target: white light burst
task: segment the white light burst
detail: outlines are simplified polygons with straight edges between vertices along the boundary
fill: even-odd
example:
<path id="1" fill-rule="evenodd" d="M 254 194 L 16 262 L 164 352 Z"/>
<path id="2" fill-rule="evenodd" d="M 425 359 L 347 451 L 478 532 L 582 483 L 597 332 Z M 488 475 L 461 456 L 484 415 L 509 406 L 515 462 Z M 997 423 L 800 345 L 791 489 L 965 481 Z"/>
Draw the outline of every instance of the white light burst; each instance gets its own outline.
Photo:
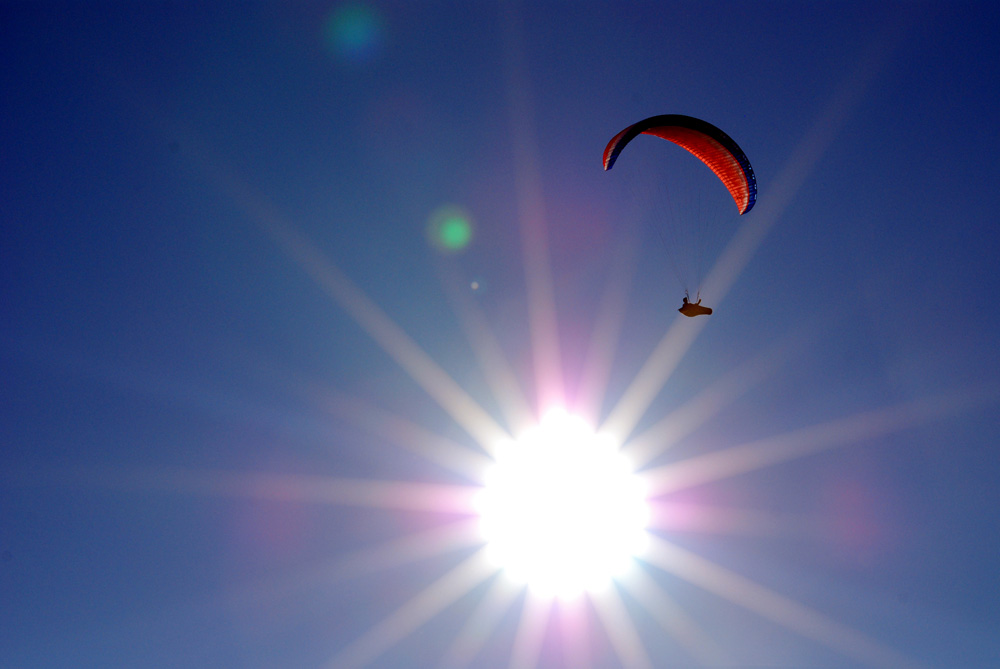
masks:
<path id="1" fill-rule="evenodd" d="M 649 519 L 644 483 L 637 477 L 611 437 L 597 434 L 582 418 L 554 409 L 518 439 L 497 446 L 496 461 L 477 500 L 481 527 L 490 560 L 516 582 L 524 583 L 538 595 L 570 598 L 605 588 L 615 576 L 621 575 L 648 544 L 645 527 Z"/>

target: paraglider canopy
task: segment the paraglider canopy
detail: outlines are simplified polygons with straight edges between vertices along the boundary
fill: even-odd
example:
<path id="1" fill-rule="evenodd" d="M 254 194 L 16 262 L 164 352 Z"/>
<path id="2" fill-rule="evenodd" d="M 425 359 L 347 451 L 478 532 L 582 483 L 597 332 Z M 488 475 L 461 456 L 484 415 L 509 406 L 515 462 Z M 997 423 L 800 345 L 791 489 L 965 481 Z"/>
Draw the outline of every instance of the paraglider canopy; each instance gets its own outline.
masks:
<path id="1" fill-rule="evenodd" d="M 688 116 L 672 114 L 651 117 L 625 128 L 611 139 L 603 153 L 604 170 L 610 170 L 621 152 L 630 141 L 640 134 L 654 135 L 672 142 L 685 149 L 702 161 L 723 183 L 734 199 L 741 215 L 749 211 L 754 205 L 756 198 L 756 181 L 748 159 L 740 147 L 724 132 L 710 123 Z"/>
<path id="2" fill-rule="evenodd" d="M 750 163 L 742 149 L 724 132 L 708 122 L 685 115 L 670 114 L 651 117 L 627 127 L 614 136 L 606 146 L 603 156 L 604 170 L 611 170 L 626 145 L 641 134 L 651 135 L 665 139 L 683 148 L 707 166 L 724 185 L 737 205 L 739 215 L 743 215 L 754 206 L 757 193 L 756 180 Z M 712 314 L 712 309 L 701 305 L 700 298 L 692 304 L 686 296 L 678 312 L 688 317 Z M 682 272 L 678 271 L 678 278 L 687 291 L 688 282 L 681 276 Z M 682 246 L 676 253 L 689 253 L 688 246 Z M 692 244 L 694 254 L 698 253 L 701 243 Z"/>

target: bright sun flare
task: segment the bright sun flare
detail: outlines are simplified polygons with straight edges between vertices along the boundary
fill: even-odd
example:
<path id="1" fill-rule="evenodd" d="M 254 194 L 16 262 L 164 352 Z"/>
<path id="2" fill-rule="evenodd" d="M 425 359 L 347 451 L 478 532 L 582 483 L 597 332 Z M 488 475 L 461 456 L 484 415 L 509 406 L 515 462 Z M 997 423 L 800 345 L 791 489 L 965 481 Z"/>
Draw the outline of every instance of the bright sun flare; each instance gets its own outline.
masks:
<path id="1" fill-rule="evenodd" d="M 510 577 L 542 595 L 568 598 L 605 588 L 614 577 L 622 574 L 647 545 L 646 526 L 649 516 L 644 486 L 610 437 L 599 435 L 582 419 L 561 410 L 553 410 L 517 440 L 501 444 L 478 501 L 481 527 L 490 559 Z"/>

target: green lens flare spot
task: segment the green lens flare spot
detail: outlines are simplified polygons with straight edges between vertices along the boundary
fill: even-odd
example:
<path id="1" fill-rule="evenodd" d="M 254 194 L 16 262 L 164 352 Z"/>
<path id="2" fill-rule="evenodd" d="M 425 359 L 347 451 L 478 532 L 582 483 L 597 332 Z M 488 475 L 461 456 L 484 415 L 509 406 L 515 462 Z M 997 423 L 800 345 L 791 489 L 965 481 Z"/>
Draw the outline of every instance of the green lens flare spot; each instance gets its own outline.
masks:
<path id="1" fill-rule="evenodd" d="M 383 40 L 383 21 L 374 9 L 362 3 L 345 3 L 334 8 L 327 18 L 323 27 L 324 39 L 328 47 L 343 60 L 358 63 L 371 61 L 378 52 Z"/>
<path id="2" fill-rule="evenodd" d="M 470 217 L 467 212 L 459 207 L 451 205 L 440 208 L 431 214 L 428 228 L 428 237 L 434 246 L 445 252 L 457 252 L 466 248 L 471 241 L 473 234 L 473 228 Z"/>
<path id="3" fill-rule="evenodd" d="M 465 247 L 471 239 L 471 229 L 467 220 L 460 217 L 449 217 L 441 223 L 440 230 L 440 234 L 441 242 L 447 247 L 451 249 L 459 249 Z"/>

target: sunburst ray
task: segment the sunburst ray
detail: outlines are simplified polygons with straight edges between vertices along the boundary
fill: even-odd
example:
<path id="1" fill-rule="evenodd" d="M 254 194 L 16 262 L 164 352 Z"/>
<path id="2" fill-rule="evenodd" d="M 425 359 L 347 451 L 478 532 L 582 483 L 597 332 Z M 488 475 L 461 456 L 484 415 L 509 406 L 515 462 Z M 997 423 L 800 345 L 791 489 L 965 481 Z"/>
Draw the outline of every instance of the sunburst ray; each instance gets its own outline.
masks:
<path id="1" fill-rule="evenodd" d="M 463 519 L 404 536 L 369 547 L 361 549 L 340 558 L 332 568 L 327 571 L 328 578 L 342 579 L 380 571 L 457 551 L 483 545 L 476 533 L 477 519 Z"/>
<path id="2" fill-rule="evenodd" d="M 964 392 L 924 399 L 855 415 L 749 443 L 723 449 L 649 470 L 643 473 L 650 487 L 650 493 L 653 497 L 697 485 L 726 478 L 833 448 L 863 441 L 910 428 L 927 422 L 952 416 L 986 402 L 996 402 L 995 392 Z"/>
<path id="3" fill-rule="evenodd" d="M 497 571 L 487 563 L 481 550 L 464 561 L 419 593 L 338 653 L 327 665 L 330 669 L 345 669 L 365 666 L 412 633 L 440 612 L 468 593 Z"/>
<path id="4" fill-rule="evenodd" d="M 505 435 L 505 431 L 435 362 L 376 304 L 309 242 L 296 231 L 272 218 L 261 221 L 265 228 L 279 244 L 321 288 L 341 306 L 436 402 L 488 452 Z"/>
<path id="5" fill-rule="evenodd" d="M 768 190 L 768 196 L 761 201 L 753 221 L 740 227 L 737 234 L 714 265 L 704 284 L 704 291 L 720 303 L 747 264 L 772 226 L 781 216 L 802 187 L 862 99 L 867 89 L 881 72 L 909 29 L 909 25 L 899 25 L 880 35 L 870 43 L 853 70 L 843 79 L 810 128 L 800 140 Z"/>
<path id="6" fill-rule="evenodd" d="M 815 536 L 823 527 L 823 522 L 814 517 L 797 514 L 772 512 L 745 508 L 669 502 L 661 499 L 651 505 L 652 515 L 648 528 L 675 533 L 682 532 L 758 536 L 773 536 L 784 535 Z"/>
<path id="7" fill-rule="evenodd" d="M 529 590 L 526 594 L 520 618 L 520 623 L 513 644 L 509 665 L 510 669 L 533 669 L 537 666 L 546 632 L 550 620 L 554 599 L 536 596 Z"/>
<path id="8" fill-rule="evenodd" d="M 596 425 L 599 420 L 621 330 L 624 323 L 629 290 L 634 272 L 637 241 L 635 235 L 628 235 L 619 246 L 614 259 L 611 264 L 610 277 L 601 300 L 583 367 L 576 404 L 578 410 Z"/>
<path id="9" fill-rule="evenodd" d="M 849 627 L 833 620 L 812 609 L 779 594 L 708 560 L 659 538 L 655 538 L 646 557 L 647 562 L 740 606 L 805 637 L 811 639 L 864 664 L 881 667 L 906 667 L 915 665 L 909 658 L 889 647 Z"/>
<path id="10" fill-rule="evenodd" d="M 699 664 L 705 666 L 728 665 L 732 664 L 708 634 L 692 619 L 683 610 L 643 568 L 637 567 L 619 581 L 623 589 L 640 604 L 667 633 Z"/>
<path id="11" fill-rule="evenodd" d="M 807 337 L 802 333 L 797 332 L 779 340 L 765 351 L 739 366 L 711 385 L 688 402 L 673 411 L 623 446 L 623 450 L 638 469 L 643 467 L 683 438 L 690 434 L 747 391 L 776 373 L 802 350 Z"/>
<path id="12" fill-rule="evenodd" d="M 354 424 L 404 449 L 477 483 L 481 483 L 483 473 L 492 461 L 489 457 L 452 440 L 426 429 L 415 423 L 358 398 L 332 390 L 317 387 L 310 395 L 310 401 L 323 410 L 331 413 L 338 418 Z"/>
<path id="13" fill-rule="evenodd" d="M 360 428 L 392 445 L 403 449 L 477 484 L 481 484 L 483 474 L 493 460 L 472 444 L 459 442 L 432 431 L 415 422 L 355 395 L 350 395 L 335 388 L 328 383 L 319 381 L 303 373 L 283 368 L 272 360 L 256 360 L 258 370 L 268 375 L 268 381 L 272 386 L 279 384 L 323 414 Z M 252 355 L 244 352 L 244 360 Z"/>
<path id="14" fill-rule="evenodd" d="M 215 595 L 213 599 L 223 599 L 228 606 L 237 610 L 250 606 L 259 606 L 262 602 L 278 600 L 297 592 L 325 587 L 333 583 L 366 574 L 370 574 L 463 550 L 468 550 L 481 543 L 469 526 L 476 522 L 463 519 L 358 550 L 320 565 L 257 581 L 234 588 L 223 595 Z"/>
<path id="15" fill-rule="evenodd" d="M 524 588 L 515 585 L 506 578 L 497 578 L 491 585 L 489 590 L 477 606 L 445 654 L 443 664 L 451 669 L 461 669 L 470 665 L 494 631 L 500 621 L 514 603 L 518 595 L 524 593 Z"/>
<path id="16" fill-rule="evenodd" d="M 651 669 L 654 665 L 616 589 L 612 585 L 591 600 L 604 628 L 607 632 L 612 645 L 623 667 L 627 669 Z"/>
<path id="17" fill-rule="evenodd" d="M 49 468 L 8 473 L 11 482 L 23 485 L 52 485 L 143 492 L 245 498 L 318 504 L 432 512 L 471 516 L 475 513 L 474 500 L 479 488 L 471 486 L 363 479 L 334 478 L 316 475 L 286 474 L 169 468 L 102 467 Z"/>
<path id="18" fill-rule="evenodd" d="M 622 441 L 626 440 L 687 351 L 708 322 L 707 319 L 695 319 L 693 322 L 679 314 L 607 417 L 600 429 L 615 435 Z"/>
<path id="19" fill-rule="evenodd" d="M 505 356 L 497 339 L 477 304 L 470 298 L 467 291 L 456 289 L 462 283 L 450 273 L 442 270 L 442 284 L 458 320 L 475 355 L 493 395 L 497 400 L 510 432 L 516 435 L 524 431 L 534 419 L 534 413 L 530 407 L 515 371 Z"/>
<path id="20" fill-rule="evenodd" d="M 579 597 L 571 600 L 558 601 L 557 616 L 565 666 L 574 669 L 587 669 L 592 666 L 590 643 L 590 622 L 588 602 L 588 597 Z"/>
<path id="21" fill-rule="evenodd" d="M 528 300 L 529 322 L 533 351 L 533 363 L 536 380 L 536 401 L 538 408 L 562 402 L 564 387 L 556 315 L 554 290 L 548 250 L 548 239 L 533 108 L 531 97 L 523 26 L 512 2 L 503 2 L 502 8 L 505 78 L 509 109 L 512 147 L 514 153 L 515 185 Z"/>
<path id="22" fill-rule="evenodd" d="M 406 373 L 488 452 L 506 433 L 486 411 L 474 400 L 397 324 L 284 216 L 276 207 L 253 191 L 232 169 L 194 138 L 190 137 L 191 152 L 198 157 L 196 165 L 204 177 L 221 188 L 248 218 L 271 238 L 282 251 L 291 259 L 401 367 Z"/>

